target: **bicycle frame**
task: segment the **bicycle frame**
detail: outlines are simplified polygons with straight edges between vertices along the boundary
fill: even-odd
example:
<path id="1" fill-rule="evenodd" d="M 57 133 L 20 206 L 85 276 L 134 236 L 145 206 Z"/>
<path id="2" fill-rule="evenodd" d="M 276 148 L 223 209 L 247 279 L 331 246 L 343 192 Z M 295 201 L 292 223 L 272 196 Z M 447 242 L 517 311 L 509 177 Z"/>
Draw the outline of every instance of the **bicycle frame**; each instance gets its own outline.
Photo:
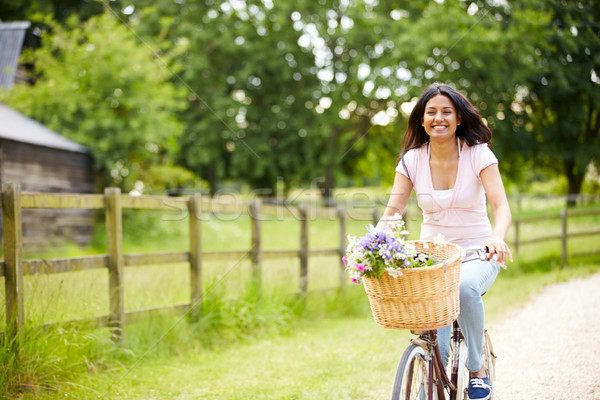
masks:
<path id="1" fill-rule="evenodd" d="M 423 332 L 414 332 L 420 337 L 411 339 L 411 343 L 415 344 L 423 348 L 431 356 L 429 360 L 428 388 L 427 399 L 433 399 L 434 387 L 437 392 L 438 399 L 443 400 L 447 398 L 445 388 L 449 389 L 449 395 L 448 400 L 457 400 L 457 389 L 456 385 L 458 377 L 459 351 L 454 351 L 452 355 L 451 366 L 451 373 L 449 377 L 443 364 L 442 359 L 437 341 L 437 330 L 432 330 Z M 452 327 L 453 332 L 452 339 L 455 349 L 459 348 L 461 337 L 460 327 L 455 320 Z"/>
<path id="2" fill-rule="evenodd" d="M 464 366 L 466 354 L 461 354 L 461 346 L 465 351 L 464 339 L 457 321 L 452 323 L 452 332 L 451 343 L 453 348 L 450 369 L 448 373 L 442 359 L 438 343 L 437 330 L 421 331 L 410 331 L 419 337 L 411 339 L 411 345 L 406 349 L 398 366 L 394 383 L 392 398 L 395 400 L 400 399 L 415 399 L 410 395 L 415 394 L 419 395 L 419 400 L 425 394 L 429 400 L 459 400 L 463 398 L 467 378 L 468 372 Z M 490 383 L 493 382 L 494 367 L 492 362 L 495 357 L 487 331 L 484 343 L 484 354 L 487 354 L 483 364 L 491 362 L 486 368 L 490 374 Z M 479 260 L 487 260 L 489 255 L 486 248 L 471 248 L 465 250 L 465 256 L 476 253 Z M 419 368 L 423 373 L 420 379 L 418 378 Z M 474 258 L 462 262 L 474 261 Z M 489 262 L 495 262 L 494 258 Z M 417 364 L 417 370 L 413 369 Z M 416 381 L 412 380 L 417 377 Z"/>
<path id="3" fill-rule="evenodd" d="M 455 350 L 452 354 L 451 375 L 450 379 L 453 384 L 453 388 L 450 392 L 450 400 L 456 400 L 457 396 L 457 389 L 456 384 L 458 380 L 459 358 L 460 355 L 458 351 Z M 452 338 L 454 349 L 460 349 L 460 342 L 462 338 L 462 334 L 458 325 L 457 321 L 454 320 L 452 328 L 453 331 Z M 441 356 L 440 361 L 441 363 Z"/>

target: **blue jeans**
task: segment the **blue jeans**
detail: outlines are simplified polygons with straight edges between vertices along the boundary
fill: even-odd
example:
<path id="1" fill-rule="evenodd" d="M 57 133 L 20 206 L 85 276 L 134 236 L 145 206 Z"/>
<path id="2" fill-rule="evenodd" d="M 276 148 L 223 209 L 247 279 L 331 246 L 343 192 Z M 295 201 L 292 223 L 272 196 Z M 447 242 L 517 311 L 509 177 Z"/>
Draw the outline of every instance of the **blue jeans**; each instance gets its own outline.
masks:
<path id="1" fill-rule="evenodd" d="M 476 372 L 480 370 L 483 364 L 484 317 L 484 308 L 481 295 L 486 292 L 496 279 L 500 269 L 499 265 L 492 262 L 479 260 L 477 254 L 473 254 L 466 257 L 461 266 L 460 279 L 460 314 L 457 319 L 464 337 L 468 350 L 468 358 L 466 364 L 467 369 L 472 372 Z M 439 347 L 443 362 L 447 365 L 450 351 L 451 325 L 437 330 Z"/>

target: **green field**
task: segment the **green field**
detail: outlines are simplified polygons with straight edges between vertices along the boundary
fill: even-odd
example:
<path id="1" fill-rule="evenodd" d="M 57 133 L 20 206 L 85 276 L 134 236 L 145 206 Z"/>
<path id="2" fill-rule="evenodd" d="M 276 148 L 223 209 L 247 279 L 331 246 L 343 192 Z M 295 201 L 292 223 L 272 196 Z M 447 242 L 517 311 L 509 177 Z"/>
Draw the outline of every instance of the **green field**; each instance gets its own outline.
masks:
<path id="1" fill-rule="evenodd" d="M 71 372 L 62 370 L 48 382 L 14 398 L 31 399 L 253 399 L 356 399 L 384 398 L 388 396 L 396 364 L 409 336 L 406 331 L 383 330 L 372 321 L 365 296 L 361 287 L 352 287 L 345 293 L 312 294 L 304 306 L 284 301 L 277 307 L 271 295 L 262 304 L 240 301 L 227 310 L 211 310 L 214 314 L 206 320 L 193 324 L 180 317 L 158 317 L 128 326 L 126 340 L 122 347 L 111 345 L 105 330 L 73 333 L 54 331 L 33 340 L 47 359 L 44 365 L 37 365 L 38 372 L 57 373 L 57 368 L 72 368 Z M 498 319 L 547 284 L 600 271 L 600 266 L 581 266 L 541 273 L 504 272 L 486 296 L 488 319 Z M 220 317 L 228 319 L 218 326 Z M 496 349 L 501 357 L 503 349 Z"/>

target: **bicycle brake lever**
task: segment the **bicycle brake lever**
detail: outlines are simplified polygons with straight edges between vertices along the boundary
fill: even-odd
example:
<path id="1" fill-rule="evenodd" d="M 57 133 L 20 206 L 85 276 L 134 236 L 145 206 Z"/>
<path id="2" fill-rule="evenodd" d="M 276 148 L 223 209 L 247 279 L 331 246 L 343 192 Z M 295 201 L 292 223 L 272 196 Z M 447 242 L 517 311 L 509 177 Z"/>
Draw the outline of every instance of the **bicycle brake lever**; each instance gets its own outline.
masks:
<path id="1" fill-rule="evenodd" d="M 478 256 L 481 261 L 489 261 L 500 266 L 501 268 L 506 270 L 507 266 L 503 263 L 498 262 L 493 258 L 497 256 L 496 255 L 492 257 L 492 258 L 488 260 L 489 252 L 489 248 L 486 246 L 482 246 L 484 247 L 479 248 L 477 252 Z"/>

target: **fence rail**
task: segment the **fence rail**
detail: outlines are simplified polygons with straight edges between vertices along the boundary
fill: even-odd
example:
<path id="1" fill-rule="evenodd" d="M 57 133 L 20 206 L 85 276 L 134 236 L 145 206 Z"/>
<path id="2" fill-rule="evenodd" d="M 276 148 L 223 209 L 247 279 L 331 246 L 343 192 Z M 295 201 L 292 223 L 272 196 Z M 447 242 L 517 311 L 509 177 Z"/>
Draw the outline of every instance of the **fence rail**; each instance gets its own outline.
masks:
<path id="1" fill-rule="evenodd" d="M 184 197 L 140 196 L 121 195 L 119 189 L 107 188 L 104 194 L 22 193 L 19 184 L 3 184 L 2 189 L 2 199 L 5 261 L 0 262 L 0 277 L 4 277 L 6 304 L 6 334 L 17 337 L 24 324 L 23 277 L 29 275 L 62 273 L 98 269 L 107 269 L 109 278 L 109 314 L 89 319 L 57 322 L 62 324 L 89 323 L 112 327 L 114 341 L 119 341 L 123 338 L 125 324 L 155 311 L 169 309 L 179 312 L 185 312 L 202 301 L 202 266 L 204 262 L 232 258 L 250 261 L 254 278 L 260 279 L 260 263 L 267 259 L 296 258 L 300 260 L 299 276 L 300 280 L 299 290 L 305 294 L 308 290 L 308 261 L 310 257 L 323 256 L 341 256 L 345 248 L 346 212 L 342 209 L 295 207 L 286 205 L 262 204 L 259 199 L 246 203 L 217 201 L 197 195 Z M 104 210 L 106 222 L 107 254 L 93 256 L 36 260 L 22 260 L 21 210 L 34 208 L 57 209 L 81 209 Z M 178 263 L 189 263 L 191 294 L 189 303 L 124 312 L 123 268 L 130 267 Z M 173 211 L 185 213 L 189 221 L 189 250 L 132 254 L 124 254 L 122 247 L 122 209 L 135 209 Z M 251 245 L 249 250 L 201 251 L 202 213 L 250 215 L 251 221 Z M 301 225 L 298 250 L 263 250 L 261 244 L 261 223 L 267 217 L 296 217 Z M 332 248 L 308 248 L 308 223 L 311 218 L 329 218 L 340 220 L 340 245 Z M 353 216 L 367 219 L 376 217 L 372 210 L 353 210 Z M 340 285 L 344 283 L 340 272 Z M 340 271 L 344 268 L 340 260 Z"/>
<path id="2" fill-rule="evenodd" d="M 247 203 L 240 203 L 217 201 L 197 195 L 185 197 L 137 196 L 122 195 L 117 188 L 106 188 L 104 194 L 68 194 L 22 193 L 19 184 L 3 184 L 2 189 L 2 200 L 4 261 L 0 263 L 0 277 L 4 277 L 6 305 L 6 334 L 18 338 L 24 323 L 24 300 L 23 277 L 27 275 L 60 273 L 98 269 L 107 269 L 109 278 L 109 314 L 89 319 L 58 322 L 59 324 L 88 323 L 112 327 L 115 342 L 123 338 L 125 325 L 155 311 L 169 309 L 183 314 L 202 302 L 202 267 L 205 262 L 234 257 L 239 260 L 250 260 L 253 277 L 260 282 L 262 260 L 268 259 L 299 258 L 299 289 L 302 294 L 309 290 L 308 273 L 308 262 L 311 257 L 326 256 L 339 256 L 340 280 L 338 285 L 343 286 L 346 280 L 341 259 L 345 251 L 349 210 L 342 207 L 330 208 L 266 204 L 257 199 Z M 106 222 L 107 254 L 82 257 L 28 260 L 22 260 L 22 236 L 21 211 L 28 208 L 71 209 L 89 209 L 104 210 Z M 125 312 L 124 305 L 123 268 L 173 263 L 188 263 L 190 278 L 190 303 L 172 305 Z M 189 221 L 189 250 L 130 254 L 124 254 L 122 246 L 122 209 L 164 210 L 185 213 Z M 563 211 L 558 215 L 517 219 L 513 220 L 514 238 L 512 245 L 517 254 L 521 246 L 552 240 L 561 240 L 562 258 L 563 264 L 567 264 L 567 238 L 600 235 L 600 230 L 568 232 L 567 223 L 569 217 L 600 215 L 600 210 L 580 211 Z M 247 215 L 251 218 L 251 241 L 249 250 L 210 251 L 202 249 L 202 220 L 205 213 L 219 213 Z M 299 249 L 291 250 L 263 250 L 261 240 L 261 222 L 272 217 L 282 218 L 295 217 L 300 223 Z M 339 245 L 329 248 L 309 248 L 308 225 L 311 218 L 329 218 L 339 222 Z M 524 224 L 533 224 L 552 220 L 561 220 L 561 234 L 526 239 L 519 237 Z M 378 208 L 364 209 L 352 210 L 351 217 L 366 220 L 378 221 Z"/>

